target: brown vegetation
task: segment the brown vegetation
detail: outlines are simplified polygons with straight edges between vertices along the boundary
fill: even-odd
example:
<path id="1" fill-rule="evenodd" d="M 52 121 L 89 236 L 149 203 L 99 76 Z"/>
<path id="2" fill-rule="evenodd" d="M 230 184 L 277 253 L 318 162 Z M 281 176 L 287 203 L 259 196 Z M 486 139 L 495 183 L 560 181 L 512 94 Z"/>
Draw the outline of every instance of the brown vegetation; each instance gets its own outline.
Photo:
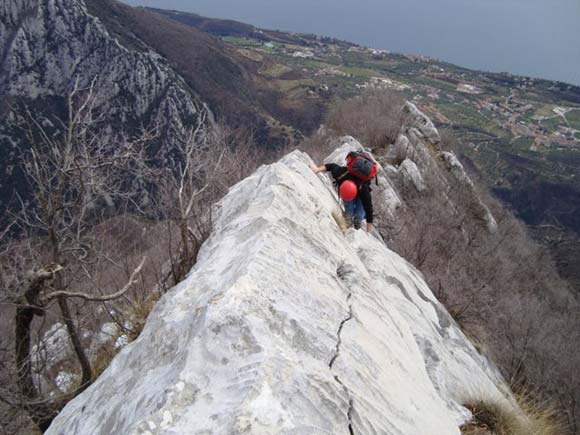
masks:
<path id="1" fill-rule="evenodd" d="M 580 364 L 580 353 L 575 345 L 579 337 L 580 323 L 578 302 L 572 295 L 566 282 L 560 278 L 547 251 L 531 240 L 524 225 L 480 187 L 478 193 L 491 210 L 498 224 L 498 230 L 492 235 L 473 217 L 471 194 L 449 180 L 450 190 L 428 174 L 425 180 L 429 189 L 422 193 L 407 191 L 404 198 L 406 209 L 394 223 L 384 219 L 379 229 L 391 248 L 401 254 L 419 268 L 439 299 L 470 336 L 477 337 L 511 383 L 527 386 L 558 402 L 562 414 L 566 417 L 570 433 L 578 433 L 577 413 L 580 388 L 579 377 L 573 373 Z"/>
<path id="2" fill-rule="evenodd" d="M 389 145 L 395 142 L 406 117 L 401 110 L 404 103 L 402 96 L 396 93 L 382 90 L 370 89 L 363 94 L 346 101 L 337 103 L 330 109 L 325 125 L 331 133 L 336 136 L 349 135 L 353 136 L 372 149 L 374 153 L 378 153 Z"/>
<path id="3" fill-rule="evenodd" d="M 258 73 L 262 63 L 249 59 L 216 38 L 190 25 L 180 23 L 149 10 L 134 8 L 113 0 L 87 0 L 89 12 L 103 21 L 109 31 L 117 37 L 123 45 L 133 49 L 146 51 L 151 48 L 163 56 L 194 92 L 211 107 L 213 113 L 219 121 L 225 123 L 232 128 L 252 128 L 255 141 L 266 147 L 282 146 L 294 141 L 295 131 L 278 123 L 284 123 L 297 129 L 310 132 L 319 125 L 320 113 L 323 109 L 319 102 L 311 99 L 296 100 L 291 104 L 283 92 L 278 92 L 269 79 Z M 264 63 L 272 62 L 265 55 Z"/>
<path id="4" fill-rule="evenodd" d="M 473 418 L 460 427 L 462 435 L 560 435 L 564 432 L 562 426 L 559 422 L 553 407 L 546 403 L 539 402 L 526 393 L 516 394 L 518 409 L 511 407 L 505 403 L 501 404 L 483 400 L 473 400 L 463 405 L 472 412 Z"/>

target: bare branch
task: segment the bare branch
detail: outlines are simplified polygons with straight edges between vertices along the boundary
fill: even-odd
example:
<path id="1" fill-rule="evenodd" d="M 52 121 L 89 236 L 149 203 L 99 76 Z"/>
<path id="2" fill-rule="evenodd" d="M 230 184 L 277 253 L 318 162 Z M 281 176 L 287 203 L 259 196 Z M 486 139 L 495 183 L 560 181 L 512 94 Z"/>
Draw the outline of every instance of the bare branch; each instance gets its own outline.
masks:
<path id="1" fill-rule="evenodd" d="M 58 291 L 48 294 L 45 298 L 48 302 L 60 297 L 79 298 L 89 301 L 103 302 L 117 299 L 122 296 L 137 282 L 136 278 L 145 264 L 147 257 L 143 257 L 142 261 L 132 273 L 128 281 L 122 289 L 115 293 L 102 296 L 90 295 L 85 293 L 79 292 Z"/>

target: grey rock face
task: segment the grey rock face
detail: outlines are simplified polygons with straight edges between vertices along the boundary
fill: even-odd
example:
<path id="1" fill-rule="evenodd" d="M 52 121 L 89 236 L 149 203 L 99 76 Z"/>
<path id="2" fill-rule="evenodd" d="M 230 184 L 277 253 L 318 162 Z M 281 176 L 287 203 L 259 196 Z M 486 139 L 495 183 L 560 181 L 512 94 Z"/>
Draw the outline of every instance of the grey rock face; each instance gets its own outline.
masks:
<path id="1" fill-rule="evenodd" d="M 425 192 L 428 188 L 447 207 L 452 206 L 453 200 L 446 194 L 451 190 L 462 192 L 460 200 L 467 203 L 459 205 L 465 207 L 470 211 L 475 221 L 480 221 L 491 234 L 497 230 L 497 224 L 491 212 L 481 199 L 472 181 L 455 155 L 447 151 L 440 151 L 436 144 L 440 141 L 439 134 L 428 117 L 413 104 L 408 101 L 403 108 L 411 115 L 407 125 L 403 126 L 404 134 L 400 134 L 395 143 L 391 145 L 384 157 L 386 171 L 384 173 L 399 200 L 398 208 L 389 211 L 388 218 L 394 222 L 397 222 L 397 210 L 405 210 L 403 190 L 411 186 L 418 192 Z"/>
<path id="2" fill-rule="evenodd" d="M 412 147 L 406 135 L 400 134 L 397 139 L 395 143 L 391 145 L 387 151 L 387 155 L 385 156 L 385 160 L 389 163 L 394 164 L 398 164 L 407 158 L 408 153 Z"/>
<path id="3" fill-rule="evenodd" d="M 426 186 L 424 181 L 418 168 L 414 162 L 406 158 L 400 165 L 400 170 L 406 183 L 412 185 L 416 191 L 421 192 L 425 190 Z"/>
<path id="4" fill-rule="evenodd" d="M 492 233 L 497 230 L 497 223 L 489 209 L 479 198 L 472 181 L 466 173 L 461 163 L 453 153 L 449 152 L 441 152 L 440 154 L 445 163 L 449 172 L 457 181 L 465 189 L 469 192 L 472 203 L 471 211 L 472 209 L 476 217 L 484 221 L 487 228 Z"/>
<path id="5" fill-rule="evenodd" d="M 336 144 L 336 149 L 325 159 L 325 163 L 334 163 L 340 165 L 346 165 L 346 155 L 350 152 L 354 152 L 365 151 L 365 149 L 361 143 L 352 136 L 344 136 L 339 138 Z"/>
<path id="6" fill-rule="evenodd" d="M 27 112 L 52 135 L 61 132 L 59 119 L 67 119 L 66 99 L 77 83 L 79 88 L 86 89 L 93 84 L 95 95 L 93 116 L 99 120 L 93 124 L 97 134 L 107 137 L 113 132 L 130 136 L 142 128 L 156 127 L 160 137 L 150 151 L 158 160 L 171 163 L 173 145 L 192 127 L 196 125 L 203 104 L 193 93 L 182 78 L 175 73 L 160 56 L 152 52 L 138 52 L 125 47 L 112 37 L 100 21 L 88 13 L 83 0 L 2 0 L 0 9 L 0 214 L 15 190 L 22 194 L 19 168 L 21 152 L 31 146 L 22 128 L 29 121 Z M 80 91 L 79 96 L 87 94 Z"/>
<path id="7" fill-rule="evenodd" d="M 440 138 L 439 133 L 432 121 L 411 102 L 407 102 L 404 106 L 403 110 L 409 114 L 411 118 L 411 127 L 415 128 L 419 132 L 421 136 L 432 144 L 436 145 L 440 143 Z"/>
<path id="8" fill-rule="evenodd" d="M 25 98 L 30 100 L 52 96 L 66 96 L 72 89 L 77 78 L 81 87 L 88 87 L 94 79 L 98 103 L 97 111 L 106 111 L 107 119 L 122 123 L 130 121 L 159 122 L 174 133 L 178 133 L 197 116 L 201 104 L 192 94 L 183 80 L 172 71 L 156 53 L 134 52 L 120 45 L 116 39 L 112 38 L 99 20 L 88 14 L 83 0 L 6 0 L 0 10 L 0 91 L 4 96 Z"/>
<path id="9" fill-rule="evenodd" d="M 328 181 L 309 170 L 309 156 L 296 151 L 274 164 L 263 167 L 233 188 L 218 206 L 214 230 L 200 252 L 199 259 L 186 280 L 167 293 L 153 310 L 140 337 L 121 352 L 95 384 L 67 405 L 48 430 L 47 434 L 241 434 L 425 434 L 460 434 L 458 427 L 470 414 L 459 404 L 475 395 L 513 406 L 498 371 L 475 350 L 411 265 L 367 233 L 350 229 L 343 234 L 333 217 L 338 205 Z"/>

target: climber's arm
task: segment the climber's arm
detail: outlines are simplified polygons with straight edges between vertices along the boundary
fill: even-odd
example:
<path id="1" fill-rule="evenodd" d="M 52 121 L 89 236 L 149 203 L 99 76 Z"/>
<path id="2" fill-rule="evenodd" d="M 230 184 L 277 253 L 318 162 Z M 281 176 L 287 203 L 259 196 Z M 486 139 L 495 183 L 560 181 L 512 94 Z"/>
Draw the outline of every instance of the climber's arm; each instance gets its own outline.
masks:
<path id="1" fill-rule="evenodd" d="M 326 167 L 325 165 L 319 166 L 317 167 L 316 165 L 312 164 L 309 165 L 309 166 L 311 170 L 315 173 L 318 173 L 327 171 Z"/>

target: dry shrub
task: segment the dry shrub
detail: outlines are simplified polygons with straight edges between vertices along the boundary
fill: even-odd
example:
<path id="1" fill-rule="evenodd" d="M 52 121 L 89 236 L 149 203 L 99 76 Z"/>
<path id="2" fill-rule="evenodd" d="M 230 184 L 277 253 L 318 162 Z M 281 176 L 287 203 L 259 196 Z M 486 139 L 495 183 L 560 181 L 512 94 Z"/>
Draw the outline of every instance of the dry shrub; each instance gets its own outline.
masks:
<path id="1" fill-rule="evenodd" d="M 401 110 L 405 102 L 402 96 L 392 91 L 370 89 L 360 96 L 335 104 L 330 110 L 325 124 L 331 134 L 337 136 L 350 135 L 355 137 L 375 152 L 385 148 L 390 144 L 394 143 L 403 125 L 406 116 Z"/>
<path id="2" fill-rule="evenodd" d="M 473 419 L 461 426 L 461 434 L 467 435 L 562 435 L 563 428 L 557 417 L 554 407 L 550 404 L 536 399 L 529 393 L 516 394 L 517 404 L 522 413 L 505 403 L 501 403 L 482 400 L 471 401 L 463 405 L 473 413 Z"/>
<path id="3" fill-rule="evenodd" d="M 160 298 L 158 295 L 153 294 L 144 302 L 140 304 L 131 306 L 127 313 L 127 316 L 130 322 L 130 328 L 128 331 L 128 341 L 131 342 L 137 339 L 144 327 L 147 319 L 149 315 Z"/>
<path id="4" fill-rule="evenodd" d="M 306 139 L 301 143 L 299 148 L 310 156 L 314 162 L 321 162 L 335 149 L 336 143 L 333 136 L 325 128 L 321 128 L 318 133 Z"/>
<path id="5" fill-rule="evenodd" d="M 114 339 L 113 342 L 104 346 L 100 349 L 95 357 L 92 362 L 93 364 L 93 380 L 95 380 L 104 372 L 118 352 L 118 351 L 114 346 Z"/>
<path id="6" fill-rule="evenodd" d="M 439 147 L 444 151 L 451 151 L 456 153 L 459 145 L 457 139 L 453 133 L 450 129 L 439 129 L 440 138 L 440 142 Z"/>
<path id="7" fill-rule="evenodd" d="M 487 200 L 498 222 L 498 231 L 492 235 L 472 222 L 464 203 L 455 203 L 458 207 L 448 207 L 436 190 L 430 189 L 422 195 L 412 198 L 404 198 L 407 209 L 390 228 L 382 227 L 381 232 L 391 248 L 408 259 L 421 270 L 434 293 L 467 334 L 477 338 L 508 380 L 525 384 L 547 397 L 557 400 L 560 414 L 565 417 L 570 433 L 578 433 L 578 405 L 580 398 L 580 375 L 576 372 L 580 365 L 580 353 L 576 344 L 580 338 L 579 304 L 571 295 L 566 283 L 559 277 L 545 249 L 532 242 L 528 236 L 525 226 L 493 200 Z M 462 197 L 451 195 L 452 200 Z"/>

